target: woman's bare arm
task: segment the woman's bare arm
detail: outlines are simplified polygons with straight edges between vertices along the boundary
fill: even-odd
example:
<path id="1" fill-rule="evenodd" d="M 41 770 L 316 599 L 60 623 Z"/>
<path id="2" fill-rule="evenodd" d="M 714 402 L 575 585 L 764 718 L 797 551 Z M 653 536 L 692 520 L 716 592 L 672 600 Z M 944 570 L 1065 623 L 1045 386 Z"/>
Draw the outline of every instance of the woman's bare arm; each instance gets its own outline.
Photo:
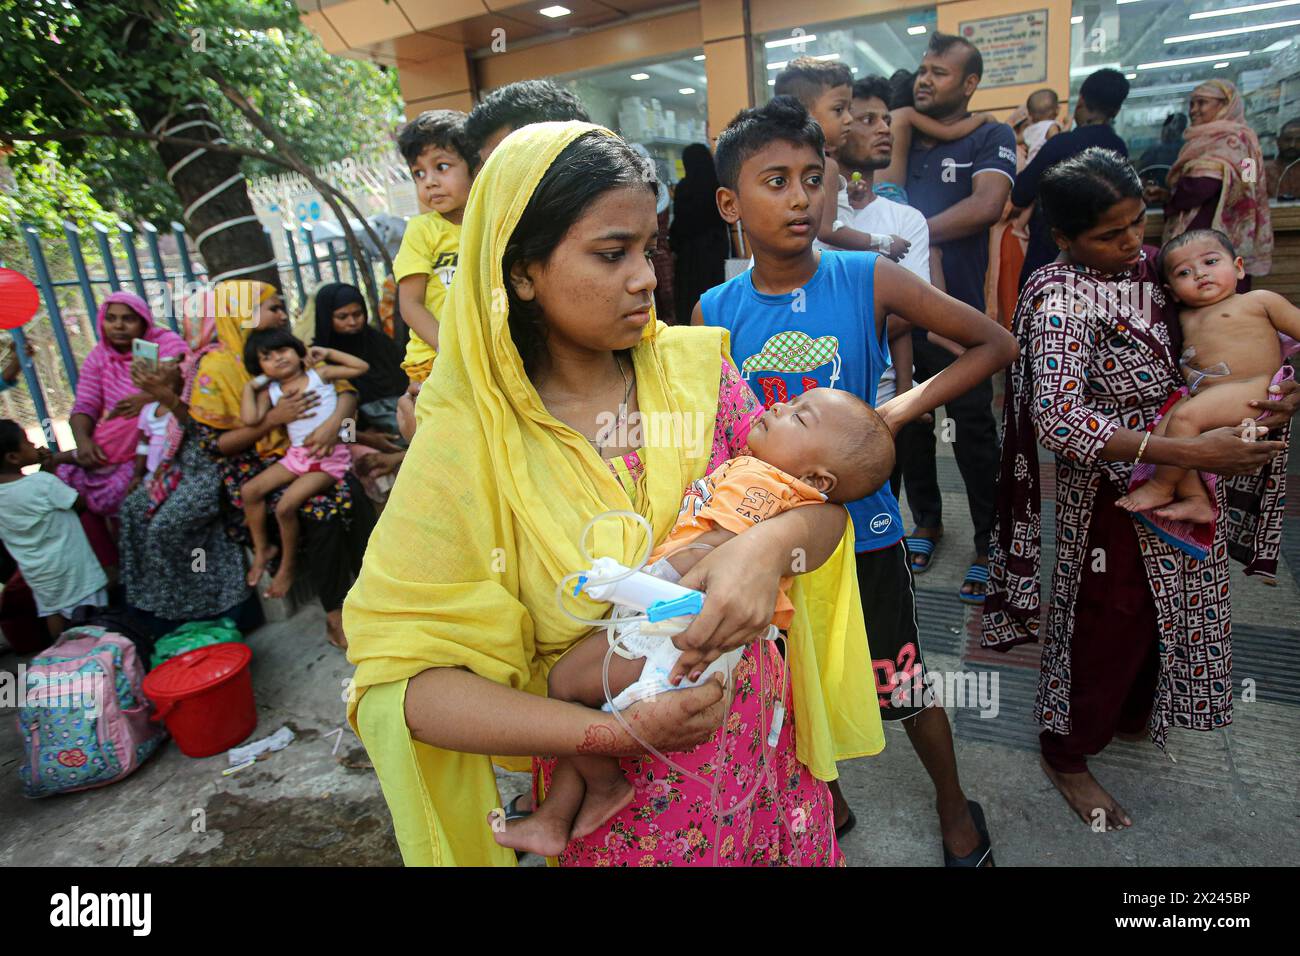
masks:
<path id="1" fill-rule="evenodd" d="M 645 752 L 641 744 L 627 733 L 611 714 L 513 689 L 458 668 L 431 668 L 409 679 L 404 708 L 408 728 L 417 740 L 449 750 L 497 756 L 574 755 L 634 756 Z M 720 726 L 727 704 L 721 682 L 710 681 L 699 687 L 662 695 L 629 708 L 622 716 L 661 752 L 680 752 L 706 739 Z"/>

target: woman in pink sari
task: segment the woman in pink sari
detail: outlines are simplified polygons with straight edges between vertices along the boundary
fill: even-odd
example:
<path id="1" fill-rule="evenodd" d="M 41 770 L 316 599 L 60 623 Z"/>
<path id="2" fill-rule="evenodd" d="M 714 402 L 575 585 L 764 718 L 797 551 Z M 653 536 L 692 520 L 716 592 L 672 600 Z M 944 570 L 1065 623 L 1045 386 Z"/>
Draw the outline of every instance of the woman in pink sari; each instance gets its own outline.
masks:
<path id="1" fill-rule="evenodd" d="M 90 512 L 106 518 L 114 518 L 132 483 L 139 427 L 138 418 L 142 408 L 152 400 L 132 382 L 132 344 L 138 337 L 158 345 L 160 359 L 177 359 L 187 350 L 184 340 L 175 333 L 157 326 L 145 301 L 132 293 L 121 291 L 106 296 L 98 309 L 97 324 L 99 340 L 82 365 L 70 423 L 77 447 L 77 463 L 59 467 L 58 476 L 82 495 Z"/>
<path id="2" fill-rule="evenodd" d="M 1239 291 L 1248 291 L 1251 277 L 1267 275 L 1271 268 L 1273 239 L 1263 158 L 1257 136 L 1246 123 L 1243 100 L 1232 82 L 1216 79 L 1200 84 L 1191 94 L 1189 105 L 1191 124 L 1184 133 L 1184 144 L 1167 177 L 1167 188 L 1149 186 L 1143 191 L 1147 203 L 1163 203 L 1165 217 L 1163 243 L 1191 230 L 1213 228 L 1226 234 L 1245 263 L 1246 276 L 1239 285 Z"/>

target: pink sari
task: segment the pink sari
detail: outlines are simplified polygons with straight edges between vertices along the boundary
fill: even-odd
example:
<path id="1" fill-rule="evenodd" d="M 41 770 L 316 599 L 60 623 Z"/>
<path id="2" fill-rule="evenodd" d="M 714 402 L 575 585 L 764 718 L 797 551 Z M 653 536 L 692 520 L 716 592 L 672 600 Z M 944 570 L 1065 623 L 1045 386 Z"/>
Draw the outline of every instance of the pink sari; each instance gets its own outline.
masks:
<path id="1" fill-rule="evenodd" d="M 832 800 L 826 784 L 814 778 L 795 756 L 794 705 L 788 688 L 782 688 L 783 661 L 771 643 L 759 655 L 751 645 L 736 668 L 734 700 L 723 729 L 690 751 L 670 755 L 679 766 L 716 784 L 717 794 L 650 755 L 620 761 L 624 774 L 635 790 L 633 802 L 590 836 L 571 841 L 559 859 L 560 866 L 814 866 L 845 865 L 834 836 Z M 707 472 L 742 452 L 751 423 L 764 409 L 728 362 L 723 371 L 714 441 Z M 775 748 L 766 747 L 771 717 L 778 693 L 783 691 L 786 718 Z M 534 767 L 547 785 L 554 760 L 535 760 Z M 744 801 L 762 778 L 755 795 L 734 814 L 725 811 Z M 625 459 L 634 475 L 640 464 L 634 453 Z"/>
<path id="2" fill-rule="evenodd" d="M 1222 184 L 1211 225 L 1228 236 L 1250 275 L 1260 276 L 1269 274 L 1274 241 L 1262 154 L 1256 133 L 1246 124 L 1244 105 L 1234 84 L 1223 80 L 1210 80 L 1200 86 L 1212 88 L 1226 99 L 1226 104 L 1215 121 L 1187 127 L 1183 135 L 1185 142 L 1167 177 L 1167 186 L 1172 192 L 1181 179 L 1199 177 L 1221 180 Z M 1199 207 L 1170 215 L 1165 222 L 1163 241 L 1167 242 L 1185 232 L 1200 211 Z"/>
<path id="3" fill-rule="evenodd" d="M 98 469 L 84 469 L 76 465 L 62 465 L 56 473 L 86 499 L 88 511 L 105 516 L 115 516 L 133 476 L 135 453 L 139 431 L 137 416 L 106 418 L 118 401 L 139 392 L 131 380 L 131 351 L 120 352 L 105 340 L 103 327 L 108 305 L 125 304 L 145 321 L 144 340 L 158 344 L 160 358 L 175 358 L 186 352 L 186 344 L 178 334 L 156 326 L 146 301 L 131 293 L 119 290 L 101 300 L 96 321 L 100 340 L 87 356 L 80 370 L 76 399 L 70 414 L 85 414 L 94 421 L 93 439 L 103 450 L 109 461 Z"/>

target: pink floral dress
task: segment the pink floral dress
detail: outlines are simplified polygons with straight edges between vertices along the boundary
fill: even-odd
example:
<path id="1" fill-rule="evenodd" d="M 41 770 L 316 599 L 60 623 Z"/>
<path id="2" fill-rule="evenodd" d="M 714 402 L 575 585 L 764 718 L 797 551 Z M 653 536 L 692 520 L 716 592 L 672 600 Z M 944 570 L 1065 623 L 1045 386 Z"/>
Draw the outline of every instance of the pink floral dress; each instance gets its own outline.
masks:
<path id="1" fill-rule="evenodd" d="M 735 670 L 735 697 L 723 729 L 690 751 L 670 755 L 677 764 L 714 783 L 718 795 L 652 756 L 623 759 L 620 764 L 636 795 L 632 803 L 590 836 L 571 841 L 558 860 L 562 866 L 726 866 L 845 865 L 834 836 L 832 801 L 827 785 L 813 777 L 795 756 L 793 703 L 788 688 L 782 688 L 783 663 L 774 646 L 766 643 L 762 654 L 749 647 Z M 742 452 L 751 423 L 764 410 L 730 363 L 723 364 L 714 442 L 707 472 Z M 635 504 L 643 491 L 644 466 L 635 452 L 609 462 Z M 786 717 L 775 748 L 766 745 L 778 692 L 783 692 Z M 533 765 L 547 784 L 554 761 L 538 759 Z M 761 778 L 763 782 L 738 812 L 725 812 L 746 799 Z"/>

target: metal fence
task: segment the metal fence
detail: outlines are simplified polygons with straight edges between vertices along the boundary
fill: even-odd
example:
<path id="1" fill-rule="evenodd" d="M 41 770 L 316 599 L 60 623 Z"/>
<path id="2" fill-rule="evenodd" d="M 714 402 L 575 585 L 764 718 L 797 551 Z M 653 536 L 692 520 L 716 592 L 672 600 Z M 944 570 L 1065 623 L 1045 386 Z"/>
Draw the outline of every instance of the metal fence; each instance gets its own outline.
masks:
<path id="1" fill-rule="evenodd" d="M 64 222 L 64 242 L 50 245 L 31 224 L 21 226 L 33 279 L 40 292 L 43 309 L 22 328 L 10 330 L 30 400 L 30 414 L 14 394 L 17 389 L 0 394 L 0 404 L 41 426 L 52 449 L 59 447 L 52 421 L 70 409 L 78 383 L 80 363 L 99 338 L 96 323 L 98 296 L 125 289 L 150 302 L 163 302 L 166 307 L 153 317 L 181 332 L 176 310 L 181 300 L 166 290 L 205 281 L 207 274 L 191 248 L 183 225 L 173 221 L 165 232 L 146 220 L 137 229 L 125 222 L 112 227 L 96 223 L 90 230 L 98 265 L 89 264 L 85 250 L 86 231 L 69 222 Z M 287 252 L 287 258 L 277 263 L 281 288 L 288 299 L 292 292 L 300 310 L 311 290 L 324 281 L 346 281 L 363 288 L 359 268 L 371 268 L 377 287 L 384 281 L 380 260 L 358 263 L 344 239 L 313 237 L 312 227 L 283 225 L 283 243 L 273 243 Z M 38 363 L 26 354 L 29 341 L 51 339 L 58 360 Z M 43 379 L 37 364 L 47 366 Z"/>

